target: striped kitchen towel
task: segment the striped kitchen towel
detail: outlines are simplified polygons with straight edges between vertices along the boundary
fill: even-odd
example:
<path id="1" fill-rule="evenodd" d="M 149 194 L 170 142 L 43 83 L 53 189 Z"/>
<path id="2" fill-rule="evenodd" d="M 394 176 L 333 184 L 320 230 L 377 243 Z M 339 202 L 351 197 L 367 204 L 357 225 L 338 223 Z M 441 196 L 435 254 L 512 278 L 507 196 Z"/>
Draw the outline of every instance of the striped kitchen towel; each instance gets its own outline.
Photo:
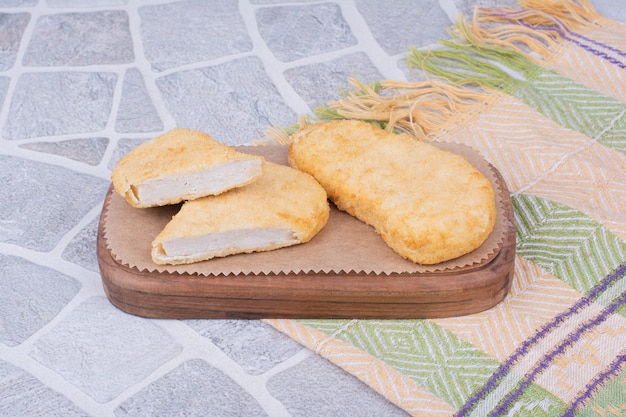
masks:
<path id="1" fill-rule="evenodd" d="M 501 172 L 511 191 L 517 230 L 515 271 L 512 287 L 506 299 L 491 309 L 469 316 L 422 320 L 266 320 L 270 324 L 357 377 L 410 414 L 417 416 L 614 416 L 626 414 L 626 66 L 626 29 L 623 25 L 600 16 L 586 1 L 524 0 L 518 8 L 479 8 L 470 22 L 462 22 L 453 29 L 454 38 L 435 50 L 408 52 L 407 63 L 434 78 L 418 82 L 382 81 L 373 87 L 353 80 L 354 90 L 327 106 L 333 116 L 374 121 L 386 129 L 410 132 L 417 140 L 454 142 L 474 147 Z"/>
<path id="2" fill-rule="evenodd" d="M 477 7 L 468 30 L 456 31 L 471 43 L 504 47 L 522 53 L 539 64 L 611 97 L 626 103 L 626 90 L 623 88 L 626 66 L 626 24 L 608 19 L 598 14 L 586 0 L 571 1 L 553 0 L 521 0 L 522 9 Z"/>

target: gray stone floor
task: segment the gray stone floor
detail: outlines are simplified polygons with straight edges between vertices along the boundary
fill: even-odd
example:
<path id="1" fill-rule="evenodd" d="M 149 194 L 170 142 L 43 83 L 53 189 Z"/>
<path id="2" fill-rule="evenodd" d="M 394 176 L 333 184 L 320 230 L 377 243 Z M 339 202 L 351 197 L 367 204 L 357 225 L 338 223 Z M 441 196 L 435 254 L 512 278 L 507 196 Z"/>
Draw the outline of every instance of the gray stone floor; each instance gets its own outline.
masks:
<path id="1" fill-rule="evenodd" d="M 153 1 L 127 0 L 0 0 L 0 416 L 249 416 L 400 416 L 405 414 L 356 379 L 260 321 L 232 320 L 148 320 L 128 315 L 113 307 L 103 293 L 95 252 L 96 227 L 112 167 L 130 148 L 175 126 L 202 130 L 230 145 L 247 144 L 261 137 L 267 126 L 293 124 L 299 116 L 335 97 L 350 75 L 364 79 L 411 79 L 401 59 L 410 46 L 426 46 L 441 38 L 458 13 L 468 13 L 475 0 L 338 0 L 334 1 L 226 0 Z M 626 11 L 621 0 L 594 0 L 596 7 L 607 16 L 626 22 Z M 516 4 L 511 0 L 479 3 Z"/>

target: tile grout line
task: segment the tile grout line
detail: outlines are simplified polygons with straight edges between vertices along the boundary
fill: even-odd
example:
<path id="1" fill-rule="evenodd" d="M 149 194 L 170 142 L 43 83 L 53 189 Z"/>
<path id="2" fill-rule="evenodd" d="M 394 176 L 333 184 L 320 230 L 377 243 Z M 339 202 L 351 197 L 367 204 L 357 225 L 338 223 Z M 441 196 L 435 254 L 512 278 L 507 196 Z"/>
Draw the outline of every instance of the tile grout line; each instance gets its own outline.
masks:
<path id="1" fill-rule="evenodd" d="M 357 49 L 366 54 L 371 61 L 377 68 L 385 79 L 395 79 L 405 81 L 406 77 L 398 67 L 398 62 L 399 58 L 390 56 L 380 45 L 373 35 L 369 26 L 364 18 L 359 11 L 355 1 L 352 0 L 348 2 L 344 1 L 337 3 L 341 8 L 344 17 L 350 26 L 352 34 L 357 38 Z M 369 48 L 364 48 L 363 45 L 374 45 Z"/>
<path id="2" fill-rule="evenodd" d="M 260 375 L 250 375 L 234 360 L 225 353 L 208 338 L 199 334 L 181 320 L 159 320 L 157 323 L 181 343 L 185 343 L 183 352 L 171 361 L 177 361 L 181 364 L 191 359 L 200 359 L 222 372 L 245 391 L 249 393 L 265 411 L 274 411 L 267 415 L 288 417 L 290 415 L 285 409 L 283 404 L 269 393 L 266 386 L 267 379 L 265 375 L 270 371 Z"/>
<path id="3" fill-rule="evenodd" d="M 284 64 L 276 58 L 260 35 L 258 25 L 255 17 L 255 13 L 258 7 L 252 5 L 249 0 L 243 0 L 239 2 L 239 12 L 244 22 L 248 36 L 252 42 L 252 50 L 249 52 L 260 59 L 263 64 L 266 74 L 272 81 L 287 104 L 298 114 L 308 114 L 311 110 L 284 77 Z"/>
<path id="4" fill-rule="evenodd" d="M 141 31 L 141 18 L 139 12 L 141 2 L 133 1 L 128 9 L 130 30 L 133 42 L 134 55 L 135 59 L 134 64 L 142 76 L 150 97 L 164 126 L 164 132 L 176 126 L 176 122 L 166 107 L 160 91 L 156 85 L 156 79 L 164 75 L 151 70 L 151 64 L 146 57 L 145 50 L 143 46 Z"/>

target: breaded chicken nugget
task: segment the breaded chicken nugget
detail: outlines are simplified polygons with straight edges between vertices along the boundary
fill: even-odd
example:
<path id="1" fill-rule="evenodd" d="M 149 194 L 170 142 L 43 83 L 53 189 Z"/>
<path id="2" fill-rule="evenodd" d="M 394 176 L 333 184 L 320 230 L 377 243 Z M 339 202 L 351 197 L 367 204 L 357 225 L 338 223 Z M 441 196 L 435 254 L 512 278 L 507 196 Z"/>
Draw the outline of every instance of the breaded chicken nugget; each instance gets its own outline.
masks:
<path id="1" fill-rule="evenodd" d="M 325 191 L 310 175 L 283 165 L 265 162 L 265 172 L 258 180 L 246 186 L 234 189 L 216 196 L 210 196 L 186 202 L 152 243 L 152 260 L 158 264 L 184 264 L 236 254 L 271 250 L 306 242 L 313 238 L 328 222 L 330 208 Z"/>
<path id="2" fill-rule="evenodd" d="M 118 162 L 112 172 L 111 178 L 116 192 L 125 198 L 131 205 L 141 208 L 174 204 L 184 201 L 216 194 L 251 183 L 263 174 L 263 157 L 241 153 L 230 147 L 217 141 L 205 133 L 189 129 L 175 128 L 134 148 Z"/>
<path id="3" fill-rule="evenodd" d="M 496 207 L 494 190 L 489 180 L 463 157 L 417 140 L 408 134 L 392 134 L 365 122 L 349 120 L 340 120 L 319 123 L 304 127 L 293 134 L 288 156 L 290 165 L 312 175 L 324 188 L 337 207 L 374 227 L 388 245 L 403 257 L 419 264 L 434 264 L 453 259 L 476 249 L 485 241 L 495 225 Z"/>

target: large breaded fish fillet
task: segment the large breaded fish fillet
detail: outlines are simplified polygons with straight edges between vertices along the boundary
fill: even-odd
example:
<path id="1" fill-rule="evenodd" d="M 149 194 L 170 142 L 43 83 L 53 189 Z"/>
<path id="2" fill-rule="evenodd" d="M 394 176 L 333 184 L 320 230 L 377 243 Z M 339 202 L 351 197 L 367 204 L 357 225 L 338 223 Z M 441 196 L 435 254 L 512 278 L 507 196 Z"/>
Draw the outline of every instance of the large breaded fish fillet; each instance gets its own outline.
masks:
<path id="1" fill-rule="evenodd" d="M 136 147 L 121 159 L 113 169 L 111 177 L 115 190 L 132 205 L 140 208 L 175 204 L 183 201 L 221 193 L 230 189 L 248 184 L 262 175 L 264 161 L 262 157 L 241 153 L 230 147 L 217 141 L 208 135 L 198 131 L 180 128 L 175 128 Z"/>
<path id="2" fill-rule="evenodd" d="M 330 209 L 325 190 L 310 175 L 283 165 L 265 162 L 265 172 L 258 180 L 246 186 L 234 189 L 216 196 L 210 196 L 186 202 L 152 243 L 152 260 L 158 264 L 185 264 L 233 254 L 272 250 L 309 241 L 321 230 L 328 221 Z"/>
<path id="3" fill-rule="evenodd" d="M 490 181 L 463 157 L 417 140 L 408 134 L 393 134 L 361 121 L 341 120 L 314 124 L 302 128 L 293 134 L 288 156 L 290 165 L 312 175 L 324 188 L 337 207 L 374 227 L 388 245 L 403 257 L 420 264 L 434 264 L 453 259 L 477 249 L 486 239 L 495 225 L 496 210 L 495 195 Z"/>

